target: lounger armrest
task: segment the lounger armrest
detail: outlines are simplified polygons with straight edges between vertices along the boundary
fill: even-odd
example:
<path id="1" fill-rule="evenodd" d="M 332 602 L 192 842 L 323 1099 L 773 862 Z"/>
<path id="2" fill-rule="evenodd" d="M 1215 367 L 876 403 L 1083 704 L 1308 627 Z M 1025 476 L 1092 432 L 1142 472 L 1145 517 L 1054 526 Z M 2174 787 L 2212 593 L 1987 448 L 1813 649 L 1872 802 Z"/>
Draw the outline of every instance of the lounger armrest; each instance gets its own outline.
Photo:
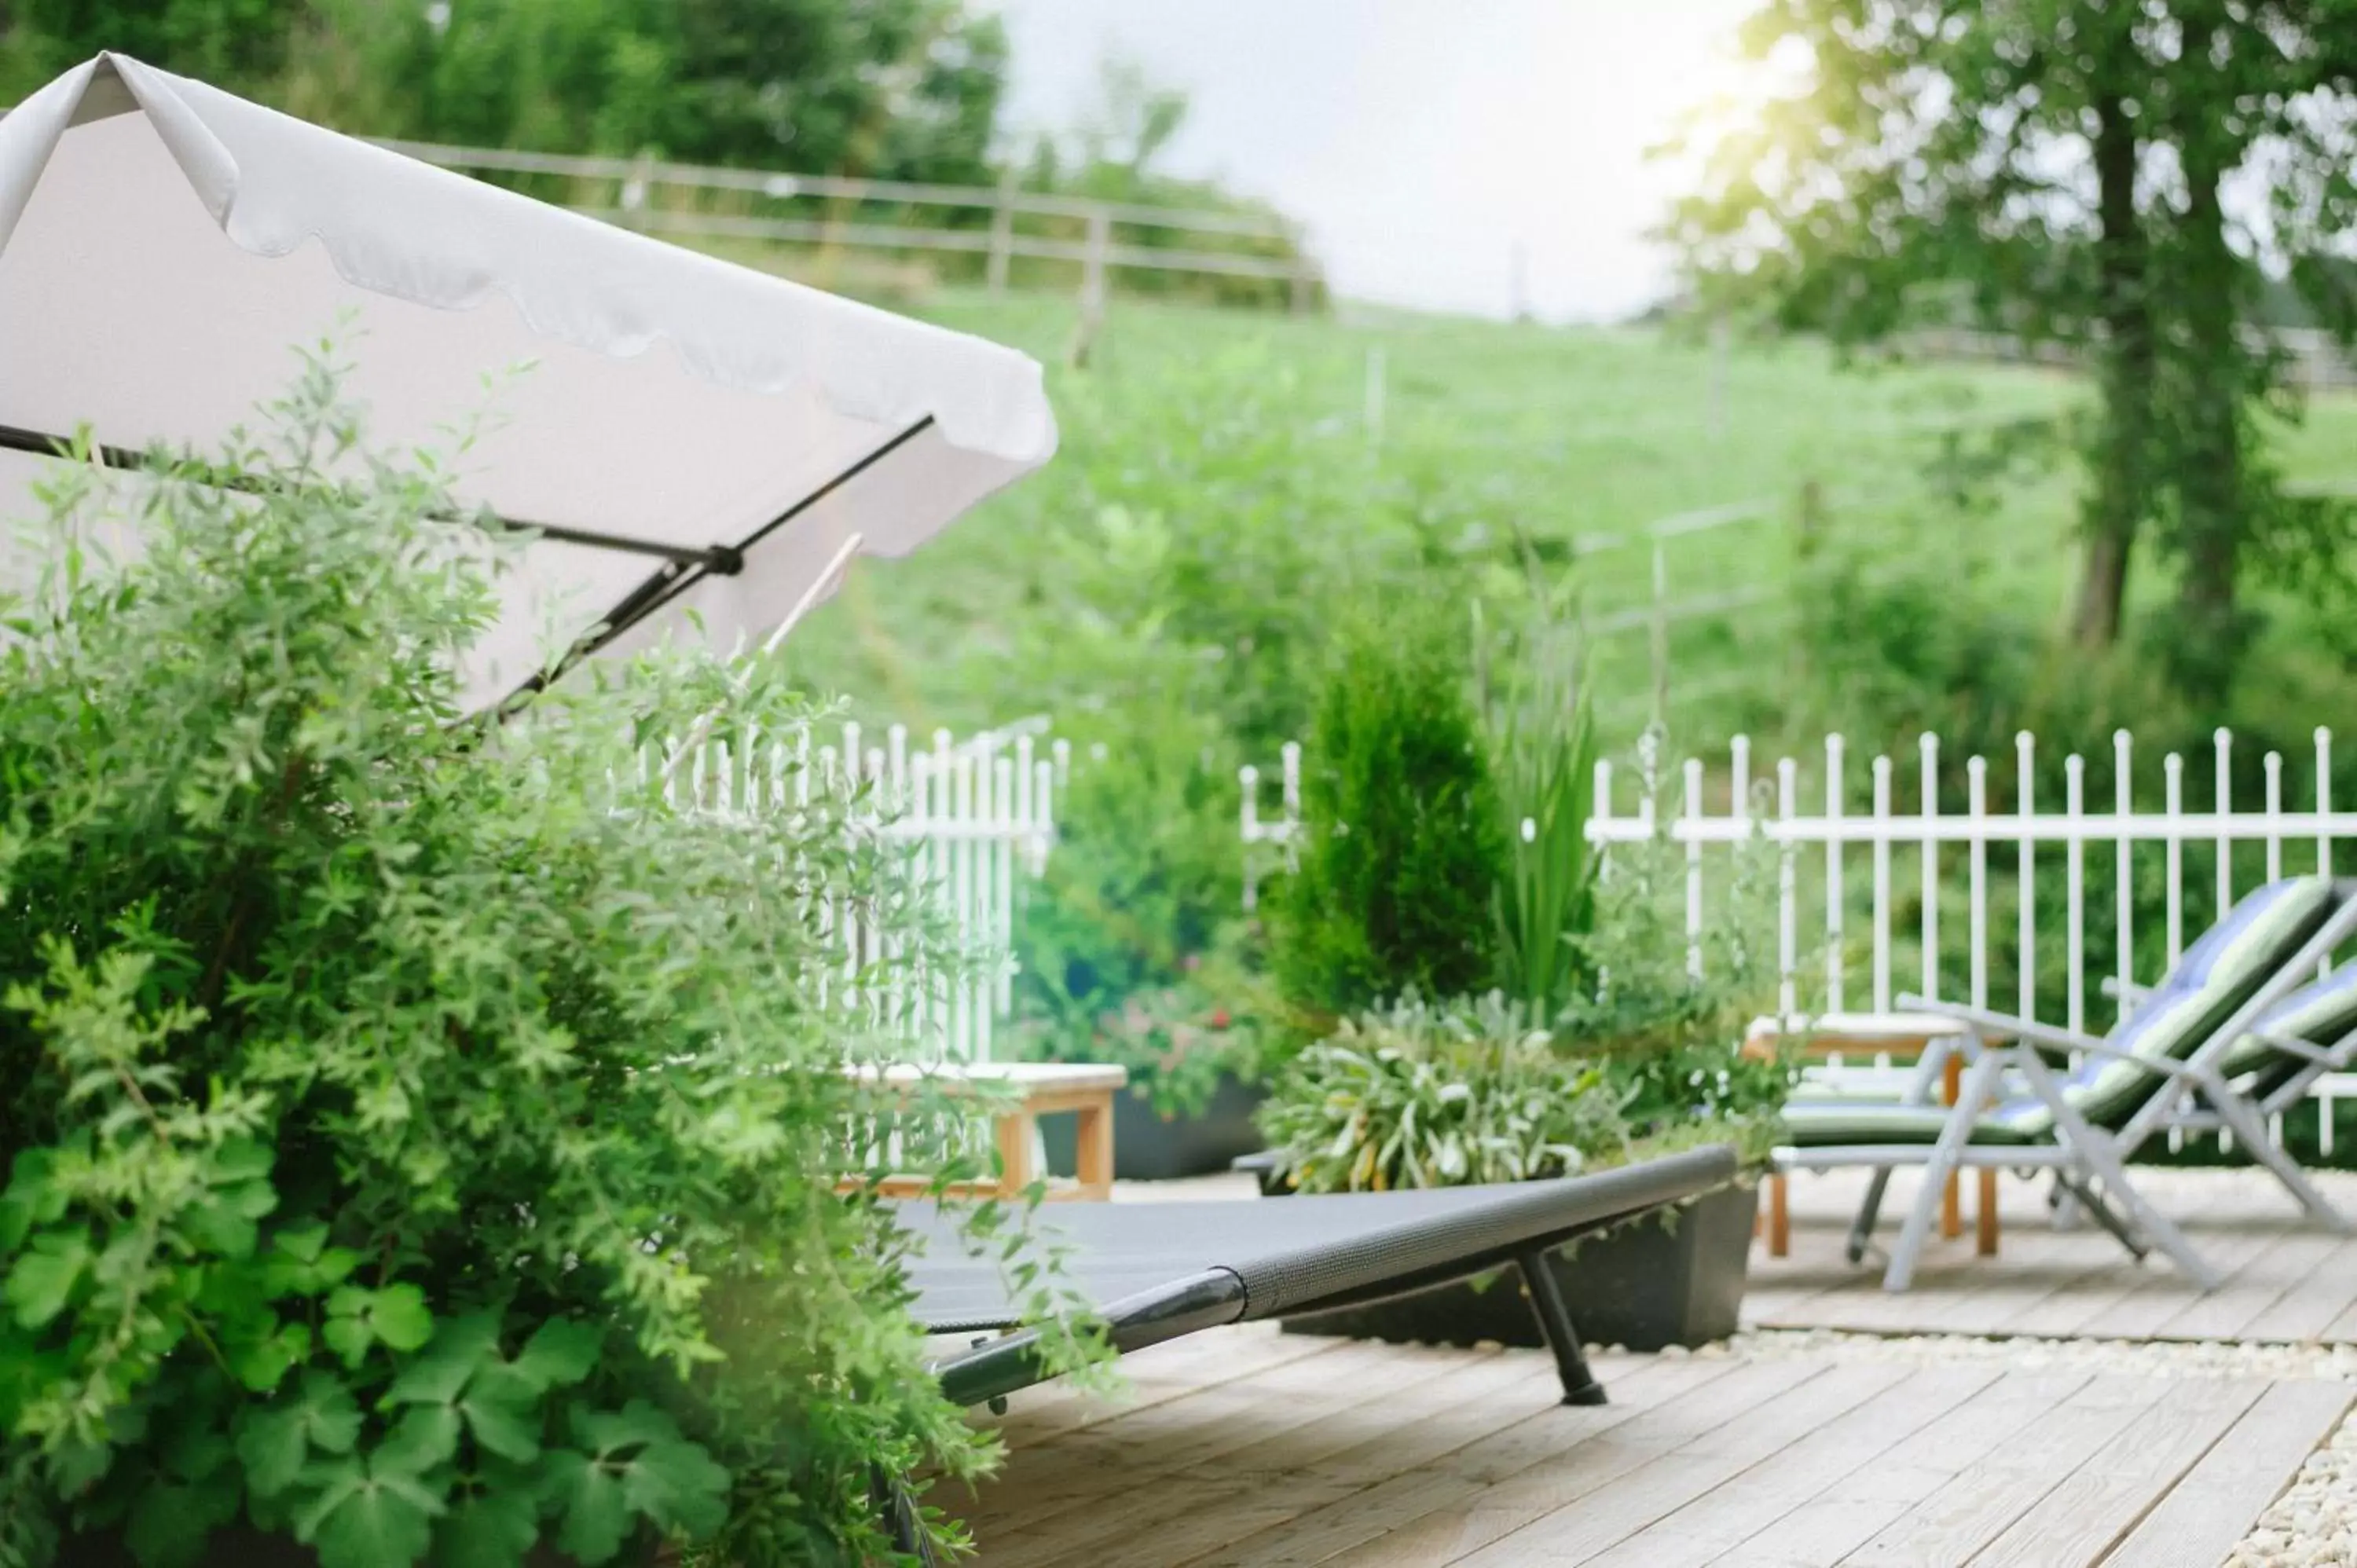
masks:
<path id="1" fill-rule="evenodd" d="M 2131 982 L 2124 982 L 2116 976 L 2106 976 L 2100 982 L 2099 990 L 2105 997 L 2125 1002 L 2132 1006 L 2142 1003 L 2153 995 L 2156 988 Z"/>
<path id="2" fill-rule="evenodd" d="M 2342 1063 L 2345 1053 L 2339 1050 L 2319 1047 L 2305 1039 L 2264 1029 L 2254 1029 L 2250 1033 L 2273 1048 L 2305 1060 L 2331 1068 Z"/>
<path id="3" fill-rule="evenodd" d="M 2082 1036 L 2081 1042 L 2066 1047 L 2131 1064 L 2194 1084 L 2207 1086 L 2217 1080 L 2216 1069 L 2195 1067 L 2171 1058 L 2149 1057 L 2123 1049 L 2105 1041 Z M 2068 1035 L 2068 1031 L 2055 1030 L 2056 1034 Z"/>
<path id="4" fill-rule="evenodd" d="M 2105 1050 L 2105 1043 L 2097 1036 L 1963 1004 L 1925 999 L 1909 993 L 1900 998 L 1900 1004 L 1908 1011 L 1924 1013 L 1954 1019 L 1991 1036 L 2033 1043 L 2042 1047 L 2069 1051 Z"/>

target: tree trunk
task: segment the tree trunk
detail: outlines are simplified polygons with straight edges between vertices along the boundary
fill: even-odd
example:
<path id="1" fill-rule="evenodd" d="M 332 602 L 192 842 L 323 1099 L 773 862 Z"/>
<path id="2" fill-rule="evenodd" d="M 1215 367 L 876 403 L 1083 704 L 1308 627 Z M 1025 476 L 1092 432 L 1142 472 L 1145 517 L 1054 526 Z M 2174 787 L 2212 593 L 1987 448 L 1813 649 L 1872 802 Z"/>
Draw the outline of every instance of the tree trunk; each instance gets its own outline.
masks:
<path id="1" fill-rule="evenodd" d="M 2194 694 L 2216 697 L 2228 686 L 2244 637 L 2235 583 L 2246 521 L 2244 400 L 2249 365 L 2238 334 L 2240 267 L 2229 245 L 2221 199 L 2222 162 L 2198 129 L 2190 129 L 2183 150 L 2188 194 L 2184 251 L 2187 274 L 2181 292 L 2188 356 L 2174 381 L 2181 390 L 2183 428 L 2176 486 L 2184 573 L 2179 593 L 2180 624 L 2169 644 L 2178 650 L 2179 681 Z"/>
<path id="2" fill-rule="evenodd" d="M 2143 521 L 2152 513 L 2155 476 L 2151 460 L 2155 352 L 2148 294 L 2149 246 L 2137 212 L 2136 186 L 2140 151 L 2135 124 L 2120 92 L 2098 94 L 2093 158 L 2099 186 L 2102 371 L 2103 411 L 2091 457 L 2091 483 L 2082 505 L 2083 572 L 2071 630 L 2081 647 L 2107 648 L 2118 639 L 2134 541 Z"/>

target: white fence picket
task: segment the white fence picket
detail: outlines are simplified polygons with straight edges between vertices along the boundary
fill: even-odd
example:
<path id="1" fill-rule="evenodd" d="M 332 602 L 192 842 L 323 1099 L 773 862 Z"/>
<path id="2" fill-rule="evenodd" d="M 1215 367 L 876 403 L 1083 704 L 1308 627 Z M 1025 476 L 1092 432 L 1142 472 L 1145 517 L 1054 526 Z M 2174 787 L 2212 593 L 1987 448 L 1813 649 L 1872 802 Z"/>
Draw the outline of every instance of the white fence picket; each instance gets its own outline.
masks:
<path id="1" fill-rule="evenodd" d="M 1055 835 L 1054 802 L 1067 767 L 1068 747 L 1055 740 L 1049 758 L 1040 757 L 1028 732 L 1017 735 L 1010 757 L 1003 732 L 956 742 L 947 730 L 935 731 L 931 749 L 912 749 L 905 727 L 893 725 L 875 746 L 856 723 L 847 723 L 833 744 L 803 726 L 788 736 L 706 736 L 684 767 L 662 774 L 663 795 L 672 808 L 727 817 L 772 812 L 804 813 L 829 800 L 844 808 L 853 832 L 905 850 L 908 882 L 884 890 L 872 907 L 858 907 L 832 895 L 813 911 L 823 942 L 836 961 L 821 977 L 822 998 L 866 1008 L 880 1025 L 908 1037 L 919 1054 L 956 1060 L 991 1060 L 996 1027 L 1013 1004 L 1013 934 L 1022 880 L 1041 875 Z M 955 973 L 905 971 L 917 920 L 945 921 L 959 964 Z M 676 756 L 677 742 L 659 742 L 639 759 L 642 787 Z"/>

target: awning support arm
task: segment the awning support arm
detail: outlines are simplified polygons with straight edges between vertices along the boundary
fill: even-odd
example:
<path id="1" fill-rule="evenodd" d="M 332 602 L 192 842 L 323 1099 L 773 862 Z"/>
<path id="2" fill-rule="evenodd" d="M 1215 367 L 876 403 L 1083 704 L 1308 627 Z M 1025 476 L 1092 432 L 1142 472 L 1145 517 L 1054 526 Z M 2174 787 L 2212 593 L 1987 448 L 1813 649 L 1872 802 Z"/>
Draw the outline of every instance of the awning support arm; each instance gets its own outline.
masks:
<path id="1" fill-rule="evenodd" d="M 725 575 L 742 570 L 742 553 L 727 546 L 687 546 L 516 519 L 486 512 L 489 521 L 511 531 L 528 531 L 560 542 L 647 556 Z M 0 424 L 0 448 L 49 457 L 70 457 L 76 447 L 68 438 Z M 149 473 L 178 464 L 159 464 L 153 454 L 135 449 L 95 443 L 89 449 L 106 467 Z M 264 485 L 252 475 L 196 464 L 192 471 L 198 481 L 212 488 L 250 494 L 260 494 Z M 464 521 L 461 515 L 444 514 L 439 521 Z"/>
<path id="2" fill-rule="evenodd" d="M 543 688 L 598 651 L 700 581 L 710 568 L 673 562 L 660 568 L 632 590 L 551 668 L 521 683 L 494 711 L 503 714 L 512 708 L 519 700 Z M 890 437 L 767 521 L 728 552 L 740 566 L 745 553 L 921 435 L 935 423 L 929 413 Z"/>

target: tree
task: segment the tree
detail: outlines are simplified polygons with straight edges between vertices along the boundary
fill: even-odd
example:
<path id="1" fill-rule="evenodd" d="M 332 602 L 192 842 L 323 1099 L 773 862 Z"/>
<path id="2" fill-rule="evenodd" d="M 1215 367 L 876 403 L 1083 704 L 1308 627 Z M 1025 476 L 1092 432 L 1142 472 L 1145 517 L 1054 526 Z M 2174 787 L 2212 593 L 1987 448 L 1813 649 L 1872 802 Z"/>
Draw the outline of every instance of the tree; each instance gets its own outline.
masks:
<path id="1" fill-rule="evenodd" d="M 997 17 L 970 16 L 962 0 L 449 0 L 432 7 L 407 0 L 24 0 L 0 11 L 0 93 L 12 98 L 101 48 L 115 48 L 351 132 L 552 152 L 632 155 L 648 150 L 687 161 L 961 183 L 985 184 L 1006 65 L 1006 34 Z"/>
<path id="2" fill-rule="evenodd" d="M 0 6 L 0 102 L 10 102 L 101 49 L 115 49 L 202 78 L 233 91 L 251 91 L 274 78 L 285 64 L 289 31 L 305 0 L 19 0 Z"/>
<path id="3" fill-rule="evenodd" d="M 2331 244 L 2352 226 L 2351 134 L 2357 126 L 2357 5 L 2342 0 L 1770 0 L 1746 24 L 1742 48 L 1766 70 L 1792 72 L 1791 88 L 1700 127 L 1711 144 L 1700 188 L 1675 209 L 1669 229 L 1698 288 L 1852 345 L 1959 319 L 2081 350 L 2094 362 L 2097 408 L 2083 435 L 2083 574 L 2072 629 L 2083 646 L 2116 639 L 2136 543 L 2149 530 L 2182 566 L 2177 648 L 2191 684 L 2222 682 L 2250 622 L 2235 594 L 2246 572 L 2325 545 L 2315 513 L 2287 506 L 2257 449 L 2277 380 L 2277 356 L 2244 331 L 2272 270 L 2344 337 L 2357 318 Z"/>

